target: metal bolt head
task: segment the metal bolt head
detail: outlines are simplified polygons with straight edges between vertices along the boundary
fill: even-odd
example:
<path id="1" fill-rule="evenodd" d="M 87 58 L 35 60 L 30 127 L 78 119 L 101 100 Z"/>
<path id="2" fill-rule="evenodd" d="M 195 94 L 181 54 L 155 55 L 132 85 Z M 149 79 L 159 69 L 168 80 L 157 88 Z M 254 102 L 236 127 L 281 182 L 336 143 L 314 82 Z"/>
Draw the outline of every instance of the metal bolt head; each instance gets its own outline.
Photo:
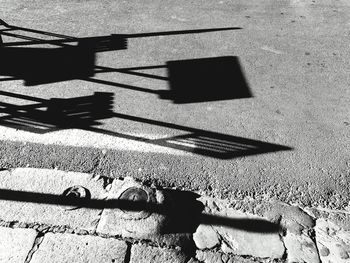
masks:
<path id="1" fill-rule="evenodd" d="M 75 199 L 76 198 L 87 199 L 91 199 L 91 194 L 89 190 L 88 189 L 84 187 L 79 185 L 75 185 L 75 186 L 70 187 L 65 190 L 64 191 L 62 194 L 63 197 Z M 64 209 L 66 210 L 74 210 L 79 208 L 81 207 L 71 207 L 69 208 Z"/>
<path id="2" fill-rule="evenodd" d="M 120 195 L 119 199 L 122 200 L 139 201 L 143 201 L 147 202 L 149 197 L 147 192 L 141 188 L 135 187 L 131 187 L 127 189 Z"/>
<path id="3" fill-rule="evenodd" d="M 122 192 L 118 199 L 121 200 L 126 201 L 130 201 L 130 207 L 132 207 L 133 202 L 142 202 L 146 203 L 153 202 L 154 200 L 153 196 L 147 191 L 145 189 L 138 187 L 131 187 Z M 149 211 L 144 211 L 146 210 L 138 211 L 129 211 L 126 209 L 122 209 L 122 210 L 124 214 L 124 219 L 128 219 L 137 220 L 146 218 L 152 213 Z"/>

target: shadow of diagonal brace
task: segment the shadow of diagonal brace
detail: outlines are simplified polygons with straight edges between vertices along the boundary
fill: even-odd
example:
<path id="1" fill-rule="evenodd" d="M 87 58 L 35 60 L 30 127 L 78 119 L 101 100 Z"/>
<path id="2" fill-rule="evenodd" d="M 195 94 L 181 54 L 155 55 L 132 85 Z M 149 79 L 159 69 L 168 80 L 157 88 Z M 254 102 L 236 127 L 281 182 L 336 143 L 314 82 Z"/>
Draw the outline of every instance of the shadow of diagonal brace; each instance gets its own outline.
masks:
<path id="1" fill-rule="evenodd" d="M 99 209 L 120 209 L 124 211 L 146 211 L 159 214 L 168 215 L 177 215 L 181 222 L 188 220 L 194 221 L 197 217 L 198 224 L 203 224 L 229 227 L 243 230 L 249 232 L 271 233 L 281 231 L 281 225 L 263 219 L 241 218 L 232 218 L 201 213 L 202 208 L 198 209 L 198 205 L 192 208 L 188 207 L 184 211 L 191 210 L 193 211 L 190 213 L 183 213 L 184 210 L 179 207 L 174 207 L 166 203 L 162 204 L 157 204 L 149 202 L 114 199 L 101 200 L 95 199 L 86 199 L 77 197 L 73 197 L 23 191 L 19 191 L 0 189 L 0 199 L 3 200 L 21 202 L 34 203 L 61 206 L 76 206 L 80 208 Z"/>
<path id="2" fill-rule="evenodd" d="M 240 27 L 212 28 L 201 29 L 183 30 L 139 33 L 129 34 L 113 34 L 109 36 L 89 37 L 85 37 L 81 38 L 34 29 L 11 25 L 0 19 L 0 47 L 25 46 L 43 44 L 49 44 L 59 46 L 69 46 L 73 42 L 82 42 L 89 43 L 98 48 L 94 49 L 98 52 L 101 52 L 126 48 L 126 40 L 129 38 L 140 38 L 162 36 L 204 33 L 222 31 L 243 29 Z M 1 36 L 6 36 L 21 39 L 26 41 L 19 41 L 3 43 Z M 56 38 L 52 40 L 47 40 L 35 37 L 28 36 L 28 33 L 38 34 L 44 36 Z M 22 31 L 27 34 L 17 33 Z"/>

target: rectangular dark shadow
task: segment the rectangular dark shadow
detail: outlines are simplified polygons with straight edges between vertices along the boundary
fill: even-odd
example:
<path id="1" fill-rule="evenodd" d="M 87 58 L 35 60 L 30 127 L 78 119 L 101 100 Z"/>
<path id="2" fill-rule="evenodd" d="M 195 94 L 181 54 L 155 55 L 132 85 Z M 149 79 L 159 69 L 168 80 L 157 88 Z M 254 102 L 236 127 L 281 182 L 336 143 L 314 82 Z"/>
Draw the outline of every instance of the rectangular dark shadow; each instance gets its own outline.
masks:
<path id="1" fill-rule="evenodd" d="M 223 57 L 220 57 L 193 59 L 188 60 L 172 61 L 167 62 L 167 66 L 169 79 L 170 91 L 168 96 L 172 99 L 174 103 L 189 103 L 200 102 L 235 99 L 242 98 L 249 98 L 253 96 L 250 91 L 241 68 L 238 57 L 232 56 L 227 56 Z"/>
<path id="2" fill-rule="evenodd" d="M 29 86 L 50 83 L 67 80 L 90 77 L 94 75 L 95 58 L 95 54 L 93 50 L 84 46 L 70 46 L 72 47 L 56 48 L 30 48 L 14 47 L 0 48 L 0 75 L 8 76 L 24 80 L 24 85 Z"/>

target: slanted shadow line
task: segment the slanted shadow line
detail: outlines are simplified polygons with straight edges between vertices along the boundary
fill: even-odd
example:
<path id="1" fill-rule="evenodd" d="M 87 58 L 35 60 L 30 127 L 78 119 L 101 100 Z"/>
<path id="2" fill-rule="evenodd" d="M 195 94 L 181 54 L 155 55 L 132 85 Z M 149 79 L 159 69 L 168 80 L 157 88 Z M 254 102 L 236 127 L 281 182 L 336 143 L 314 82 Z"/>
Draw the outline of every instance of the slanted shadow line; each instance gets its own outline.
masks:
<path id="1" fill-rule="evenodd" d="M 115 36 L 115 37 L 124 39 L 131 38 L 139 38 L 159 36 L 176 35 L 191 34 L 195 34 L 212 32 L 221 31 L 236 30 L 243 29 L 240 27 L 212 28 L 203 29 L 183 30 L 168 31 L 154 32 L 150 32 L 130 34 L 114 34 L 107 36 L 89 37 L 81 38 L 60 34 L 44 31 L 11 25 L 0 19 L 0 25 L 4 26 L 7 28 L 0 30 L 0 41 L 1 39 L 1 35 L 7 35 L 7 36 L 20 38 L 31 41 L 18 42 L 2 43 L 2 47 L 17 46 L 30 45 L 45 44 L 49 44 L 61 46 L 65 46 L 69 43 L 83 40 L 84 41 L 90 39 L 101 40 Z M 53 37 L 62 38 L 57 40 L 45 40 L 22 35 L 13 33 L 9 33 L 9 31 L 13 31 L 18 30 L 32 33 L 45 35 Z"/>
<path id="2" fill-rule="evenodd" d="M 23 202 L 63 206 L 73 206 L 82 208 L 97 209 L 120 209 L 124 211 L 145 211 L 159 214 L 168 215 L 172 213 L 170 206 L 141 201 L 135 201 L 116 199 L 98 200 L 100 199 L 85 199 L 77 197 L 75 198 L 57 195 L 14 190 L 0 189 L 0 200 Z M 199 220 L 199 223 L 207 225 L 213 225 L 229 227 L 243 230 L 249 232 L 272 233 L 281 231 L 281 225 L 262 219 L 239 219 L 202 213 L 197 215 Z"/>
<path id="3" fill-rule="evenodd" d="M 97 66 L 96 64 L 95 69 L 95 73 L 111 73 L 115 72 L 127 74 L 132 75 L 149 78 L 153 79 L 164 80 L 169 80 L 169 78 L 147 73 L 141 72 L 136 72 L 132 70 L 152 69 L 162 68 L 166 68 L 166 66 L 164 65 L 151 66 L 141 67 L 127 68 L 123 68 L 117 69 L 119 68 L 114 68 L 102 66 Z M 84 80 L 88 80 L 90 79 L 86 79 Z"/>
<path id="4" fill-rule="evenodd" d="M 94 83 L 111 86 L 114 87 L 122 88 L 126 89 L 131 90 L 142 92 L 157 94 L 159 94 L 159 91 L 152 90 L 147 88 L 140 87 L 127 84 L 126 84 L 115 82 L 104 80 L 103 80 L 90 77 L 89 78 L 83 79 L 82 80 L 88 81 Z"/>

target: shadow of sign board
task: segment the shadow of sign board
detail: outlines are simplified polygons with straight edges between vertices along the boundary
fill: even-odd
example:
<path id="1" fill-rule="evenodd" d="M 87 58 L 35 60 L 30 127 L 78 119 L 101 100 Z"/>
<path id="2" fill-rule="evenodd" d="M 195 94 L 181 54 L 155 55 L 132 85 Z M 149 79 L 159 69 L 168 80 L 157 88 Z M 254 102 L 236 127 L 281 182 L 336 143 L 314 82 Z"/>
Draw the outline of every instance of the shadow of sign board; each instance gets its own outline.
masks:
<path id="1" fill-rule="evenodd" d="M 242 98 L 250 98 L 252 96 L 240 66 L 239 59 L 234 56 L 226 56 L 222 57 L 203 58 L 186 60 L 172 61 L 166 62 L 169 79 L 169 85 L 170 89 L 168 98 L 172 99 L 174 103 L 186 103 L 203 102 L 221 100 L 228 100 Z"/>
<path id="2" fill-rule="evenodd" d="M 195 59 L 172 61 L 167 62 L 165 66 L 169 75 L 163 79 L 168 81 L 169 90 L 158 91 L 158 95 L 162 99 L 167 99 L 177 104 L 207 102 L 221 100 L 228 100 L 253 97 L 243 74 L 238 58 L 233 56 L 222 57 L 202 58 Z M 29 86 L 52 83 L 77 79 L 83 79 L 89 82 L 89 78 L 100 72 L 95 66 L 95 52 L 86 45 L 81 46 L 57 48 L 52 49 L 44 48 L 0 48 L 0 75 L 24 80 L 24 85 Z M 120 72 L 127 74 L 138 74 L 133 70 L 121 70 Z M 148 93 L 157 93 L 150 89 Z M 148 78 L 152 77 L 149 73 Z M 156 75 L 152 78 L 157 79 Z M 114 72 L 118 72 L 117 68 Z"/>

